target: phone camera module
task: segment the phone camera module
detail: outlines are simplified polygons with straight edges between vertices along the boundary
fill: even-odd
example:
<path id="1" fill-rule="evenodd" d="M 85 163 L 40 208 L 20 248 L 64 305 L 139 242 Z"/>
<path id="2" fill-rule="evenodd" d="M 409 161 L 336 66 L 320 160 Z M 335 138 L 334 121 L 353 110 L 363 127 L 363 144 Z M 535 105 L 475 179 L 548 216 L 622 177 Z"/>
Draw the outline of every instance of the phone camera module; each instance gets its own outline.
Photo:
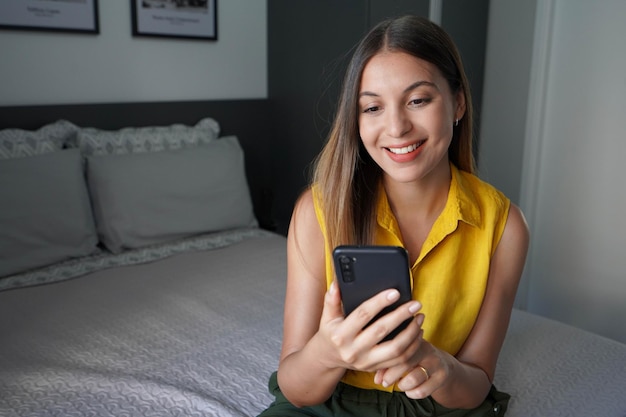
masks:
<path id="1" fill-rule="evenodd" d="M 349 258 L 351 257 L 346 256 L 342 256 L 341 258 L 340 256 L 341 272 L 342 278 L 344 282 L 353 282 L 354 280 L 354 276 L 352 266 L 352 259 Z"/>

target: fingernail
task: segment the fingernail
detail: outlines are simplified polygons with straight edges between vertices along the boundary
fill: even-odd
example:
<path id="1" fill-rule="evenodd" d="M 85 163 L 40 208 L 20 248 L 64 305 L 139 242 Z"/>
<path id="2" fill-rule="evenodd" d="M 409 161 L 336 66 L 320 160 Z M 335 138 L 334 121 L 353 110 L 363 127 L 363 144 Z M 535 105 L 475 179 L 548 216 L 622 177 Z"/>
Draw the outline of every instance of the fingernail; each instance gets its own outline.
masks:
<path id="1" fill-rule="evenodd" d="M 418 325 L 421 327 L 424 321 L 424 317 L 426 317 L 422 314 L 420 314 L 419 316 L 418 314 L 417 321 Z"/>
<path id="2" fill-rule="evenodd" d="M 398 291 L 396 290 L 392 290 L 388 293 L 387 298 L 390 301 L 394 301 L 398 299 L 400 295 Z"/>
<path id="3" fill-rule="evenodd" d="M 411 314 L 415 314 L 416 313 L 420 310 L 422 306 L 420 305 L 422 304 L 417 301 L 413 302 L 409 305 L 409 310 Z"/>
<path id="4" fill-rule="evenodd" d="M 383 380 L 382 385 L 382 386 L 386 388 L 389 387 L 390 384 L 386 381 Z"/>
<path id="5" fill-rule="evenodd" d="M 382 384 L 382 382 L 380 378 L 380 370 L 378 370 L 375 374 L 374 379 L 374 383 L 377 384 Z"/>
<path id="6" fill-rule="evenodd" d="M 330 286 L 329 291 L 329 292 L 332 296 L 335 292 L 336 290 L 336 285 L 337 285 L 335 281 L 333 281 Z"/>

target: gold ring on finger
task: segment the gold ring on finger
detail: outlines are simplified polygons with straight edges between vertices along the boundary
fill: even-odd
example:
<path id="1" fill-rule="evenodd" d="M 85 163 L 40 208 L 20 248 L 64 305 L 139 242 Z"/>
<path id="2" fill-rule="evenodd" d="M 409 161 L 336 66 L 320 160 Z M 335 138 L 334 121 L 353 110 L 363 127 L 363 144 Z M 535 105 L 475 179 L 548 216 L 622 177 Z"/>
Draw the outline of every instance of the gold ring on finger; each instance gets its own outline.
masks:
<path id="1" fill-rule="evenodd" d="M 423 372 L 426 378 L 426 382 L 430 377 L 430 376 L 427 370 L 427 369 L 420 365 L 416 366 Z"/>

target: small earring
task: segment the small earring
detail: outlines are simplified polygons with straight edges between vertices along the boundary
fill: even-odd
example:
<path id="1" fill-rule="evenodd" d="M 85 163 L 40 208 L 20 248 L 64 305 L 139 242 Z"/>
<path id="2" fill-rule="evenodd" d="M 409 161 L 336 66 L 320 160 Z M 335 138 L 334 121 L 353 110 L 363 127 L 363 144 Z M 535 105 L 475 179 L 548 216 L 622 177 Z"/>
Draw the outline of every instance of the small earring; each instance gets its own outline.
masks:
<path id="1" fill-rule="evenodd" d="M 459 121 L 458 117 L 455 121 L 455 126 L 458 126 L 459 122 Z"/>

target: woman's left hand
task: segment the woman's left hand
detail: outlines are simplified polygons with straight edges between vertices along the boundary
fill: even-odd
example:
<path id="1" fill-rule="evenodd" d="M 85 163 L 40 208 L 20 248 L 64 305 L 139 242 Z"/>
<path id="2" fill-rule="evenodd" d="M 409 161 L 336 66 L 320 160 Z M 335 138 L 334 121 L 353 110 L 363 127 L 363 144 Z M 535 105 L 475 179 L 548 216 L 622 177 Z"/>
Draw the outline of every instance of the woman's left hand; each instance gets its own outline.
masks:
<path id="1" fill-rule="evenodd" d="M 418 347 L 410 359 L 396 366 L 377 371 L 375 378 L 375 383 L 380 384 L 386 387 L 396 383 L 399 390 L 404 391 L 409 398 L 416 399 L 421 399 L 429 396 L 438 389 L 445 384 L 450 374 L 450 370 L 454 360 L 449 354 L 436 348 L 426 341 L 420 338 Z M 407 370 L 407 365 L 411 367 Z"/>

